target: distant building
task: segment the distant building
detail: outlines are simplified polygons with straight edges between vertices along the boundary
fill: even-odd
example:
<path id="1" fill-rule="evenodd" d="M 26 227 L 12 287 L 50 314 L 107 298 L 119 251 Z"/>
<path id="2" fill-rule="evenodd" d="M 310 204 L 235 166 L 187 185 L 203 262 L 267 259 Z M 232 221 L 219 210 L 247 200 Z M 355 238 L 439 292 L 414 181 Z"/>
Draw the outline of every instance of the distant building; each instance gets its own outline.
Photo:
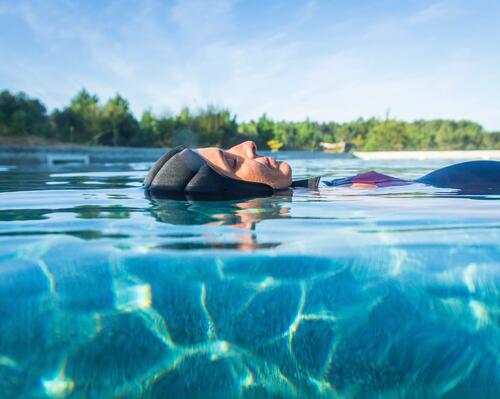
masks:
<path id="1" fill-rule="evenodd" d="M 324 152 L 337 153 L 344 153 L 348 152 L 353 148 L 353 144 L 352 143 L 340 142 L 336 143 L 320 142 L 320 145 Z"/>

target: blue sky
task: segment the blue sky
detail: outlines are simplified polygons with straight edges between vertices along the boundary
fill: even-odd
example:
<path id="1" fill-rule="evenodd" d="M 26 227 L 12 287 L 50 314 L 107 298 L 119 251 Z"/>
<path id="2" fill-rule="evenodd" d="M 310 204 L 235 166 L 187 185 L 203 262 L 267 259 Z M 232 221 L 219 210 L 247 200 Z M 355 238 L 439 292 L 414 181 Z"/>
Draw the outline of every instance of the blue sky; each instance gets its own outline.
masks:
<path id="1" fill-rule="evenodd" d="M 118 92 L 128 99 L 134 112 L 138 115 L 147 108 L 159 113 L 169 110 L 175 112 L 185 105 L 196 108 L 210 103 L 228 107 L 237 114 L 240 121 L 258 117 L 265 112 L 274 119 L 300 120 L 306 118 L 343 121 L 372 116 L 383 117 L 389 108 L 391 116 L 405 120 L 437 118 L 473 119 L 491 130 L 500 130 L 500 2 L 479 0 L 363 1 L 306 0 L 266 1 L 221 0 L 145 1 L 122 0 L 112 1 L 0 1 L 0 88 L 24 91 L 43 100 L 50 109 L 64 105 L 83 86 L 104 100 Z"/>

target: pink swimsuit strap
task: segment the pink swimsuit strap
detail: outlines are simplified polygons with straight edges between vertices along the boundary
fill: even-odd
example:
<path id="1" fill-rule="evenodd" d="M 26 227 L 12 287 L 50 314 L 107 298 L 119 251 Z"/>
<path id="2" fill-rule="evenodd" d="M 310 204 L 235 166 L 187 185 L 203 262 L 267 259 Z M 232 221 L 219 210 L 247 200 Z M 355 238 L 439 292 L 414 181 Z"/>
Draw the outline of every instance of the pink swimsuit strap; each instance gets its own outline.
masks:
<path id="1" fill-rule="evenodd" d="M 386 175 L 373 171 L 368 172 L 359 174 L 355 176 L 347 178 L 333 180 L 330 185 L 335 186 L 340 186 L 356 184 L 367 184 L 374 185 L 378 187 L 398 186 L 402 185 L 411 184 L 411 182 Z"/>

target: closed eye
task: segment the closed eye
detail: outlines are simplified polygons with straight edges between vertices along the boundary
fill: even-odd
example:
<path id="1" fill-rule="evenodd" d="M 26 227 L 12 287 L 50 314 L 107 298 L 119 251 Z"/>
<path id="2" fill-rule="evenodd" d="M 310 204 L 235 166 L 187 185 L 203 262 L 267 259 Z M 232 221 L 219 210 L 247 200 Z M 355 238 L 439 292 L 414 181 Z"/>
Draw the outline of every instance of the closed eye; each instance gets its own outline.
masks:
<path id="1" fill-rule="evenodd" d="M 230 157 L 226 157 L 226 161 L 231 170 L 235 170 L 237 165 L 237 160 L 234 158 Z"/>

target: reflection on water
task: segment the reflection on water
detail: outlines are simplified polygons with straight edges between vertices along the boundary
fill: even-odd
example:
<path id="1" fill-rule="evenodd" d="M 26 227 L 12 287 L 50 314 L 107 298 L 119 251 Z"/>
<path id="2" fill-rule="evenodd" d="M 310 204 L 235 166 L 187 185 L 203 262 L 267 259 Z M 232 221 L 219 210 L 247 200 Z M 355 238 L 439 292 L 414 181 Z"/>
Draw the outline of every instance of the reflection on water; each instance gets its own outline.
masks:
<path id="1" fill-rule="evenodd" d="M 258 198 L 234 201 L 183 201 L 168 199 L 151 199 L 150 211 L 154 218 L 159 222 L 177 225 L 229 226 L 242 230 L 234 235 L 237 242 L 220 243 L 212 240 L 209 234 L 205 235 L 202 242 L 185 242 L 161 244 L 158 248 L 185 249 L 228 249 L 251 250 L 262 248 L 276 248 L 281 242 L 258 242 L 255 232 L 256 224 L 263 220 L 269 220 L 289 217 L 286 203 L 291 201 L 291 197 L 280 195 L 269 198 Z"/>
<path id="2" fill-rule="evenodd" d="M 500 206 L 497 196 L 461 196 L 451 191 L 431 189 L 419 185 L 377 190 L 323 188 L 317 191 L 298 190 L 292 195 L 229 201 L 200 202 L 147 198 L 138 187 L 148 165 L 103 165 L 47 168 L 5 167 L 0 175 L 0 362 L 0 391 L 5 398 L 42 397 L 100 398 L 225 397 L 393 397 L 496 398 L 500 388 Z M 290 163 L 302 173 L 319 170 L 322 164 L 335 177 L 370 166 L 353 160 L 311 159 L 299 154 Z M 426 170 L 421 164 L 409 163 L 384 168 L 382 163 L 372 167 L 407 178 Z"/>

